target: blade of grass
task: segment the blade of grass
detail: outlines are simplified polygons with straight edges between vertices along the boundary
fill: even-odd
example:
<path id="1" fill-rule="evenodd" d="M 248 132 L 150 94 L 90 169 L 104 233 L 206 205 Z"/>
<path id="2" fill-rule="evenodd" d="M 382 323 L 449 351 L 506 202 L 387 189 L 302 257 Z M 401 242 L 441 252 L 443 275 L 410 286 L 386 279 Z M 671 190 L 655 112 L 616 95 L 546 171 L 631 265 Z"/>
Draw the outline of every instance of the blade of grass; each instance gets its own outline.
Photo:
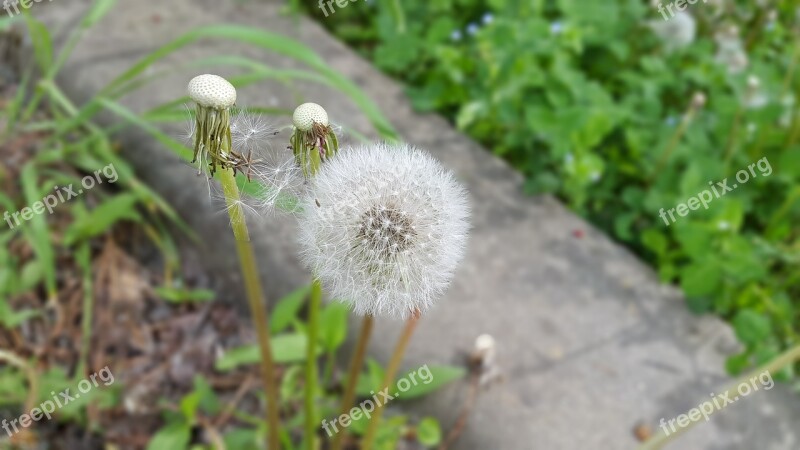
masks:
<path id="1" fill-rule="evenodd" d="M 101 90 L 101 95 L 106 96 L 113 95 L 114 91 L 142 73 L 153 64 L 179 49 L 202 39 L 210 38 L 229 39 L 251 44 L 292 58 L 308 65 L 326 78 L 331 85 L 349 96 L 364 112 L 375 128 L 386 138 L 395 139 L 397 134 L 391 125 L 371 99 L 362 92 L 358 86 L 329 67 L 322 58 L 307 47 L 293 39 L 254 28 L 231 25 L 218 25 L 199 28 L 191 31 L 151 53 L 143 58 Z"/>
<path id="2" fill-rule="evenodd" d="M 77 381 L 88 375 L 87 371 L 88 363 L 89 348 L 91 343 L 91 338 L 93 314 L 93 291 L 90 243 L 85 241 L 78 248 L 76 254 L 76 260 L 83 274 L 82 282 L 83 286 L 82 321 L 81 327 L 82 331 L 79 362 L 75 375 Z"/>
<path id="3" fill-rule="evenodd" d="M 53 81 L 64 64 L 85 32 L 101 19 L 109 12 L 116 2 L 116 0 L 97 0 L 89 9 L 79 25 L 71 31 L 55 62 L 48 64 L 48 69 L 43 77 L 43 81 Z M 37 90 L 30 102 L 23 115 L 23 121 L 28 121 L 31 117 L 38 107 L 43 95 L 42 91 Z"/>
<path id="4" fill-rule="evenodd" d="M 46 221 L 46 217 L 42 214 L 33 214 L 28 224 L 22 224 L 24 234 L 37 257 L 41 261 L 44 274 L 46 288 L 48 295 L 48 301 L 55 301 L 57 294 L 55 255 Z M 43 193 L 37 186 L 37 168 L 30 162 L 24 166 L 20 176 L 20 180 L 25 200 L 32 207 L 36 202 L 40 202 L 43 197 Z"/>
<path id="5" fill-rule="evenodd" d="M 23 17 L 28 28 L 34 51 L 34 58 L 38 66 L 42 73 L 46 73 L 50 71 L 53 60 L 53 49 L 51 36 L 47 28 L 44 24 L 33 17 L 29 10 L 24 9 Z"/>

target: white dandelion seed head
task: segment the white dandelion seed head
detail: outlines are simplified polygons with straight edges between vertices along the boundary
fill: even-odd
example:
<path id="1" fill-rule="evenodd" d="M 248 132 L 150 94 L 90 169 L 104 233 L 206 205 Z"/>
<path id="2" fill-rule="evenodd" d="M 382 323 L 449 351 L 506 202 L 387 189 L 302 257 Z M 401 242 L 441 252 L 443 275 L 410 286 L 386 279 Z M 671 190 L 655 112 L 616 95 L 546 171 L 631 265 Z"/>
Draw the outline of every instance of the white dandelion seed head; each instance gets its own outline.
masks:
<path id="1" fill-rule="evenodd" d="M 209 74 L 205 74 L 194 77 L 189 83 L 188 88 L 189 97 L 194 101 L 201 106 L 217 109 L 222 109 L 229 108 L 235 104 L 237 95 L 234 86 L 229 82 L 220 76 Z"/>
<path id="2" fill-rule="evenodd" d="M 323 165 L 319 172 L 311 179 L 301 203 L 299 242 L 303 261 L 323 283 L 333 297 L 351 303 L 356 313 L 406 318 L 418 310 L 424 312 L 443 294 L 464 254 L 469 226 L 469 210 L 466 192 L 450 172 L 428 154 L 407 145 L 373 144 L 365 146 L 344 149 Z"/>
<path id="3" fill-rule="evenodd" d="M 328 127 L 329 123 L 328 114 L 322 106 L 314 103 L 304 103 L 296 108 L 293 114 L 293 124 L 298 130 L 305 131 L 311 131 L 315 123 Z"/>

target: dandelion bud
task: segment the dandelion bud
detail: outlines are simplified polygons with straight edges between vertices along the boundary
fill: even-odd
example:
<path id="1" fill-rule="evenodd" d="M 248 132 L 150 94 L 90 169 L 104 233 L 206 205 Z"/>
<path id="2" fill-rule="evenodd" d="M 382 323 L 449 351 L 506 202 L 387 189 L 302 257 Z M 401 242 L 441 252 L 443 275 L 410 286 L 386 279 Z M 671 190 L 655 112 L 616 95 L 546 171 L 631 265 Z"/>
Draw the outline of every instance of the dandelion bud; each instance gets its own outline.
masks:
<path id="1" fill-rule="evenodd" d="M 696 92 L 693 96 L 691 102 L 691 107 L 694 109 L 698 109 L 704 107 L 707 101 L 707 99 L 706 95 L 702 92 Z"/>
<path id="2" fill-rule="evenodd" d="M 468 232 L 468 208 L 465 190 L 456 182 L 452 174 L 426 153 L 406 145 L 373 144 L 344 150 L 328 161 L 310 181 L 308 190 L 301 202 L 300 239 L 303 260 L 333 296 L 351 303 L 356 313 L 364 315 L 384 315 L 407 318 L 417 311 L 425 312 L 442 295 L 452 278 L 455 269 L 463 256 Z"/>
<path id="3" fill-rule="evenodd" d="M 494 338 L 488 334 L 482 334 L 475 340 L 475 348 L 473 352 L 473 359 L 478 365 L 486 367 L 492 365 L 494 361 L 496 352 L 496 344 Z"/>

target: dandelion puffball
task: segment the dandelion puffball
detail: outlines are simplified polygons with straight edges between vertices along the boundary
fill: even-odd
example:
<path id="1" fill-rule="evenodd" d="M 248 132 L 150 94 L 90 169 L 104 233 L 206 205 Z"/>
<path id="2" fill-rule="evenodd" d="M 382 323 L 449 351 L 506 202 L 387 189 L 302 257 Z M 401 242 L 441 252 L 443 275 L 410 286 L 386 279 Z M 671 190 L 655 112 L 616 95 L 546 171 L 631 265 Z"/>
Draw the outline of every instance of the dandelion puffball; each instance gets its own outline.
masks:
<path id="1" fill-rule="evenodd" d="M 189 97 L 199 105 L 204 107 L 218 109 L 224 109 L 229 108 L 235 104 L 236 100 L 236 90 L 232 84 L 220 76 L 209 74 L 205 74 L 194 77 L 189 83 L 188 88 Z"/>
<path id="2" fill-rule="evenodd" d="M 298 130 L 305 131 L 311 131 L 315 123 L 327 127 L 329 124 L 328 114 L 322 106 L 314 103 L 304 103 L 296 108 L 293 114 L 293 124 Z"/>
<path id="3" fill-rule="evenodd" d="M 357 314 L 384 315 L 406 318 L 417 311 L 426 311 L 443 294 L 464 254 L 469 226 L 469 211 L 466 192 L 448 171 L 428 154 L 407 145 L 374 144 L 343 150 L 324 164 L 311 180 L 303 198 L 300 222 L 300 244 L 303 261 L 321 281 L 333 297 L 350 303 Z"/>

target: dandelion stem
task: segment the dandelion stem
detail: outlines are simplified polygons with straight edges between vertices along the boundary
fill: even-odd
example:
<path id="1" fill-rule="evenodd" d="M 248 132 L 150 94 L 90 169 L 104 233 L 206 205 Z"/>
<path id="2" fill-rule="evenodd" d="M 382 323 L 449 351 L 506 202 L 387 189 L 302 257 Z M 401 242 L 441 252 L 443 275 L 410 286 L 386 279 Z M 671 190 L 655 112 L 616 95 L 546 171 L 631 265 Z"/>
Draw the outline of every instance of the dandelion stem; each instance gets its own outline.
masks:
<path id="1" fill-rule="evenodd" d="M 407 321 L 395 349 L 384 377 L 382 388 L 383 390 L 390 389 L 404 356 L 406 349 L 415 330 L 421 316 L 420 311 L 416 311 Z M 362 450 L 372 450 L 377 432 L 378 426 L 382 418 L 385 405 L 378 401 L 374 414 L 370 420 L 366 434 L 361 447 Z"/>
<path id="2" fill-rule="evenodd" d="M 242 207 L 239 203 L 240 199 L 240 194 L 233 171 L 228 169 L 218 171 L 228 209 L 232 229 L 235 237 L 237 250 L 243 274 L 249 305 L 258 337 L 261 354 L 262 375 L 267 401 L 268 445 L 268 450 L 279 450 L 279 425 L 278 392 L 274 375 L 274 366 L 271 349 L 270 338 L 263 292 L 256 267 L 256 263 Z"/>
<path id="3" fill-rule="evenodd" d="M 723 397 L 732 397 L 738 394 L 737 390 L 740 385 L 744 383 L 748 383 L 753 377 L 766 372 L 771 374 L 780 370 L 790 364 L 800 360 L 800 345 L 796 345 L 766 364 L 750 373 L 748 373 L 734 381 L 720 396 Z M 662 449 L 665 445 L 684 432 L 688 430 L 699 421 L 691 421 L 686 427 L 680 427 L 671 434 L 666 434 L 662 428 L 658 434 L 641 445 L 638 450 L 657 450 Z"/>
<path id="4" fill-rule="evenodd" d="M 396 29 L 399 34 L 405 34 L 406 30 L 406 23 L 405 14 L 401 4 L 399 0 L 392 0 L 391 9 L 396 22 Z"/>
<path id="5" fill-rule="evenodd" d="M 658 161 L 652 176 L 654 177 L 663 172 L 664 167 L 688 128 L 691 122 L 695 112 L 693 107 L 690 107 L 684 116 L 676 130 L 671 137 L 666 147 Z"/>
<path id="6" fill-rule="evenodd" d="M 356 346 L 355 352 L 351 361 L 346 386 L 341 405 L 341 414 L 347 414 L 354 404 L 357 384 L 363 365 L 365 359 L 367 347 L 372 331 L 374 323 L 374 319 L 372 315 L 368 315 L 364 317 L 359 337 Z M 346 434 L 346 429 L 342 429 L 334 438 L 331 450 L 341 450 L 343 441 Z"/>
<path id="7" fill-rule="evenodd" d="M 319 312 L 321 307 L 322 295 L 322 288 L 319 279 L 315 278 L 312 284 L 309 307 L 307 328 L 308 340 L 306 364 L 305 405 L 306 412 L 305 423 L 305 432 L 306 448 L 309 450 L 316 450 L 316 436 L 317 424 L 315 398 L 317 387 L 318 368 L 317 367 L 317 348 L 319 321 Z"/>

